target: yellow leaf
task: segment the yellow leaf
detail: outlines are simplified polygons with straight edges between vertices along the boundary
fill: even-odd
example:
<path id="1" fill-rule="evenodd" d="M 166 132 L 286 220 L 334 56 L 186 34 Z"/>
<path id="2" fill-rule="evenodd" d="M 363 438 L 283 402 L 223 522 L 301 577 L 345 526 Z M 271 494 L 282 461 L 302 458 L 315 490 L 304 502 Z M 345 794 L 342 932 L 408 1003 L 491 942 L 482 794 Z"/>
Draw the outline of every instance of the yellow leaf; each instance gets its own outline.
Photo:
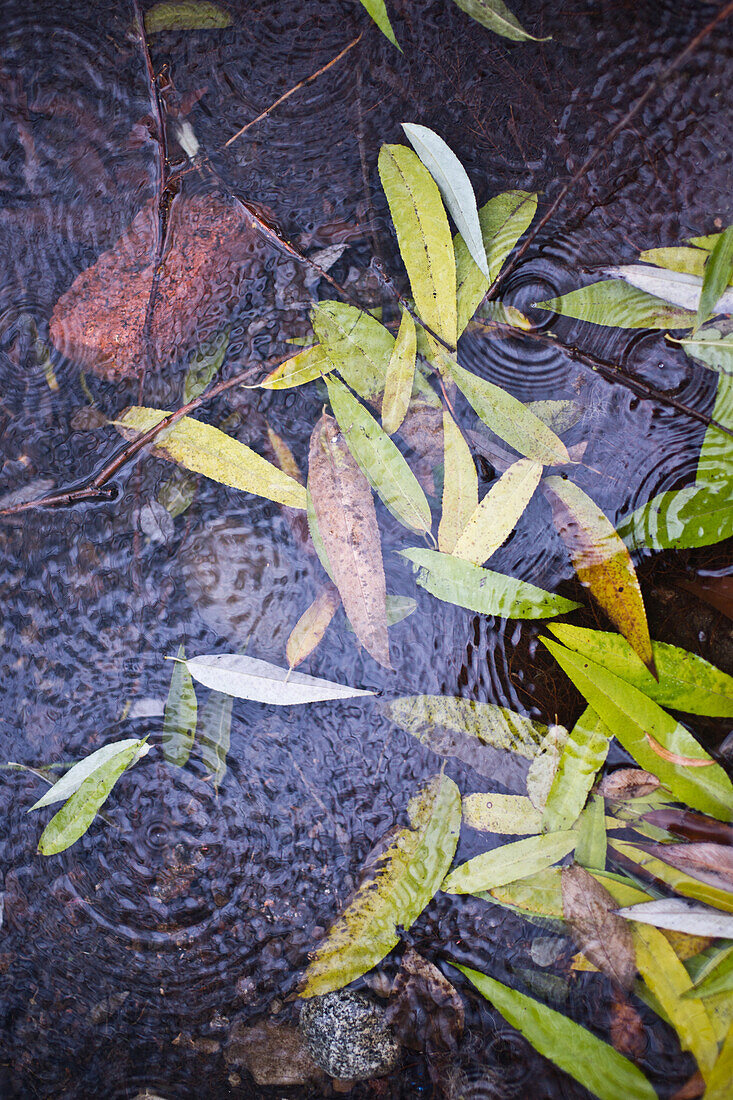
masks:
<path id="1" fill-rule="evenodd" d="M 514 529 L 539 483 L 542 473 L 542 466 L 529 459 L 522 459 L 512 464 L 490 489 L 471 515 L 452 552 L 457 557 L 480 566 L 503 544 Z"/>
<path id="2" fill-rule="evenodd" d="M 259 384 L 261 388 L 276 390 L 292 388 L 299 386 L 323 376 L 333 369 L 334 365 L 321 345 L 315 345 L 286 360 L 277 367 Z"/>
<path id="3" fill-rule="evenodd" d="M 443 411 L 444 469 L 442 512 L 438 535 L 438 546 L 441 551 L 451 553 L 466 524 L 478 505 L 478 478 L 474 461 L 463 435 L 448 411 Z"/>
<path id="4" fill-rule="evenodd" d="M 313 652 L 320 642 L 341 602 L 339 592 L 335 585 L 328 583 L 321 588 L 316 597 L 296 623 L 288 639 L 286 646 L 286 656 L 290 667 L 294 668 Z"/>
<path id="5" fill-rule="evenodd" d="M 403 311 L 399 330 L 387 371 L 382 408 L 382 425 L 386 433 L 391 435 L 399 429 L 405 417 L 410 401 L 415 373 L 416 351 L 416 333 L 414 321 L 408 311 Z"/>
<path id="6" fill-rule="evenodd" d="M 268 426 L 268 438 L 275 454 L 278 466 L 288 475 L 300 484 L 304 484 L 303 475 L 290 449 L 283 439 Z"/>

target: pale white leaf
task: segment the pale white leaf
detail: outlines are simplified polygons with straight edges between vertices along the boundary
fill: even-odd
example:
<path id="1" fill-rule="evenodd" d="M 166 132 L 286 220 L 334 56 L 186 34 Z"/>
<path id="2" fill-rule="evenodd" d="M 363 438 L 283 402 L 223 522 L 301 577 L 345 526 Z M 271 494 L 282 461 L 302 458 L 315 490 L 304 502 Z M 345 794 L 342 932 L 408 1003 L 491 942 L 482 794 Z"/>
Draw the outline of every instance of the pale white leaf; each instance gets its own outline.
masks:
<path id="1" fill-rule="evenodd" d="M 678 898 L 661 898 L 661 899 L 625 907 L 617 910 L 618 914 L 628 919 L 670 930 L 686 933 L 691 935 L 733 939 L 733 914 L 723 912 L 703 904 L 688 901 Z"/>
<path id="2" fill-rule="evenodd" d="M 630 285 L 680 307 L 696 311 L 700 301 L 703 280 L 697 276 L 668 270 L 650 265 L 624 265 L 606 269 L 604 273 L 616 278 L 621 278 Z M 733 288 L 728 288 L 716 304 L 716 313 L 722 313 L 733 311 Z"/>
<path id="3" fill-rule="evenodd" d="M 208 688 L 236 697 L 279 706 L 300 704 L 361 696 L 374 695 L 372 691 L 354 688 L 279 667 L 269 662 L 242 655 L 227 654 L 223 655 L 204 655 L 189 659 L 185 662 L 192 677 Z"/>
<path id="4" fill-rule="evenodd" d="M 115 756 L 136 744 L 140 744 L 141 748 L 140 756 L 145 755 L 150 748 L 139 739 L 133 738 L 128 738 L 105 745 L 74 765 L 51 787 L 44 794 L 28 811 L 37 809 L 66 799 L 76 792 L 84 781 L 94 772 Z"/>

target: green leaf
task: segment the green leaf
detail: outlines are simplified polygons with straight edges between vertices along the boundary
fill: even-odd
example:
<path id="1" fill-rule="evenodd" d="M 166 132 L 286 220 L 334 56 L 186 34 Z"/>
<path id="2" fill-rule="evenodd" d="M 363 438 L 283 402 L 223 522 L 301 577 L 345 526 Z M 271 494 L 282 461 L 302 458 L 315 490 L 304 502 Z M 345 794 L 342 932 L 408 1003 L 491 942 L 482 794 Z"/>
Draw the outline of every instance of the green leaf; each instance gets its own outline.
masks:
<path id="1" fill-rule="evenodd" d="M 286 360 L 277 367 L 259 384 L 260 388 L 276 390 L 294 388 L 324 376 L 335 367 L 324 346 L 315 345 Z"/>
<path id="2" fill-rule="evenodd" d="M 436 892 L 454 856 L 460 828 L 461 802 L 458 789 L 451 779 L 441 774 L 425 785 L 411 803 L 409 812 L 411 827 L 401 828 L 380 859 L 374 873 L 359 889 L 355 897 L 332 926 L 307 969 L 301 996 L 308 998 L 341 988 L 368 971 L 385 957 L 398 942 L 397 925 L 409 929 Z"/>
<path id="3" fill-rule="evenodd" d="M 327 377 L 326 382 L 333 411 L 353 457 L 371 485 L 390 512 L 407 528 L 419 533 L 426 533 L 431 529 L 432 519 L 428 502 L 422 489 L 398 448 L 367 410 L 337 378 Z"/>
<path id="4" fill-rule="evenodd" d="M 536 303 L 536 307 L 552 311 L 581 321 L 618 328 L 668 329 L 691 328 L 695 315 L 691 311 L 673 306 L 662 299 L 635 288 L 620 279 L 613 279 L 592 284 L 559 297 Z"/>
<path id="5" fill-rule="evenodd" d="M 575 853 L 575 861 L 586 869 L 604 870 L 606 863 L 607 841 L 605 819 L 605 804 L 603 798 L 597 797 L 591 797 L 586 807 L 582 812 L 574 827 L 578 835 Z"/>
<path id="6" fill-rule="evenodd" d="M 186 404 L 203 393 L 220 369 L 223 363 L 229 343 L 229 330 L 227 328 L 212 339 L 203 343 L 194 353 L 189 361 L 184 383 L 183 400 Z"/>
<path id="7" fill-rule="evenodd" d="M 460 367 L 458 363 L 447 356 L 440 358 L 440 370 L 453 380 L 482 421 L 499 437 L 524 456 L 544 465 L 564 464 L 571 461 L 564 444 L 555 433 L 517 399 L 506 391 Z"/>
<path id="8" fill-rule="evenodd" d="M 618 677 L 637 688 L 661 706 L 696 714 L 718 717 L 733 717 L 733 678 L 699 656 L 677 646 L 653 641 L 652 647 L 658 678 L 652 676 L 628 643 L 621 635 L 558 623 L 547 626 L 553 635 L 566 647 L 596 662 Z"/>
<path id="9" fill-rule="evenodd" d="M 509 191 L 495 196 L 479 210 L 479 220 L 484 248 L 489 265 L 489 279 L 485 276 L 476 264 L 466 243 L 459 232 L 454 238 L 457 286 L 457 320 L 458 336 L 462 333 L 489 289 L 490 283 L 499 273 L 507 257 L 530 224 L 534 217 L 537 205 L 537 194 L 522 191 Z"/>
<path id="10" fill-rule="evenodd" d="M 188 469 L 223 484 L 270 499 L 287 506 L 304 509 L 306 505 L 306 489 L 247 446 L 210 425 L 189 417 L 183 417 L 179 422 L 163 431 L 155 440 L 154 453 L 178 463 Z M 124 432 L 146 432 L 170 414 L 164 410 L 142 407 L 128 407 L 117 422 Z"/>
<path id="11" fill-rule="evenodd" d="M 449 411 L 445 409 L 443 416 L 444 466 L 441 518 L 438 533 L 438 546 L 442 552 L 451 553 L 471 516 L 478 506 L 478 477 L 474 461 L 464 437 Z"/>
<path id="12" fill-rule="evenodd" d="M 145 13 L 144 24 L 146 33 L 151 34 L 173 30 L 219 29 L 229 27 L 233 21 L 231 15 L 217 5 L 206 0 L 165 0 L 156 4 Z"/>
<path id="13" fill-rule="evenodd" d="M 127 751 L 132 746 L 138 747 L 143 743 L 138 739 L 125 739 L 106 744 L 75 764 L 45 792 L 43 796 L 31 806 L 27 812 L 41 808 L 69 798 L 93 772 L 120 753 Z"/>
<path id="14" fill-rule="evenodd" d="M 354 307 L 333 301 L 322 301 L 312 308 L 311 315 L 314 331 L 323 345 L 333 366 L 337 368 L 346 382 L 362 399 L 375 403 L 381 400 L 388 369 L 395 344 L 395 338 L 379 321 Z"/>
<path id="15" fill-rule="evenodd" d="M 198 735 L 201 757 L 212 779 L 215 788 L 219 788 L 227 769 L 227 757 L 230 747 L 230 743 L 233 697 L 225 694 L 212 691 L 200 715 L 198 726 Z"/>
<path id="16" fill-rule="evenodd" d="M 601 1100 L 656 1100 L 656 1092 L 641 1071 L 631 1062 L 588 1030 L 552 1009 L 486 975 L 462 966 L 457 967 L 513 1027 L 517 1028 L 537 1051 L 567 1073 Z"/>
<path id="17" fill-rule="evenodd" d="M 168 479 L 160 486 L 157 496 L 157 500 L 169 513 L 174 519 L 183 514 L 190 506 L 195 498 L 198 482 L 196 476 L 180 468 L 176 468 Z"/>
<path id="18" fill-rule="evenodd" d="M 150 751 L 145 738 L 134 742 L 121 752 L 109 758 L 84 779 L 81 784 L 46 826 L 39 841 L 38 850 L 43 856 L 57 854 L 67 849 L 86 832 L 120 776 L 142 756 Z"/>
<path id="19" fill-rule="evenodd" d="M 566 741 L 542 812 L 542 832 L 552 832 L 570 828 L 578 818 L 585 804 L 596 775 L 605 761 L 612 735 L 592 709 L 587 707 L 575 724 Z"/>
<path id="20" fill-rule="evenodd" d="M 359 0 L 365 9 L 382 32 L 392 44 L 396 46 L 400 52 L 403 52 L 397 41 L 388 16 L 384 0 Z"/>
<path id="21" fill-rule="evenodd" d="M 703 978 L 694 984 L 694 993 L 688 991 L 684 997 L 696 996 L 702 999 L 722 993 L 728 993 L 733 992 L 733 944 L 722 949 L 722 957 L 717 958 L 715 967 L 711 970 L 706 972 Z"/>
<path id="22" fill-rule="evenodd" d="M 650 249 L 642 251 L 639 256 L 640 260 L 664 269 L 692 275 L 702 278 L 708 254 L 703 250 L 698 248 L 681 246 Z"/>
<path id="23" fill-rule="evenodd" d="M 636 864 L 649 875 L 665 883 L 682 896 L 689 897 L 727 912 L 733 912 L 733 894 L 702 881 L 650 854 L 643 849 L 624 841 L 611 839 L 608 845 L 621 855 Z"/>
<path id="24" fill-rule="evenodd" d="M 409 312 L 403 311 L 399 330 L 387 369 L 382 407 L 382 425 L 385 432 L 390 436 L 399 429 L 407 413 L 415 377 L 416 353 L 416 332 L 414 322 Z"/>
<path id="25" fill-rule="evenodd" d="M 483 614 L 518 619 L 549 618 L 572 611 L 581 605 L 511 577 L 491 571 L 439 552 L 413 546 L 399 553 L 414 564 L 417 574 L 417 584 L 439 599 Z"/>
<path id="26" fill-rule="evenodd" d="M 733 510 L 727 497 L 703 482 L 660 494 L 628 516 L 619 526 L 618 532 L 632 549 L 645 546 L 654 549 L 685 549 L 713 545 L 733 536 Z"/>
<path id="27" fill-rule="evenodd" d="M 733 333 L 724 334 L 717 328 L 710 327 L 699 330 L 695 338 L 675 340 L 673 342 L 682 346 L 686 354 L 710 368 L 717 371 L 733 374 Z"/>
<path id="28" fill-rule="evenodd" d="M 441 887 L 445 893 L 471 894 L 492 889 L 525 877 L 547 868 L 574 850 L 578 834 L 570 830 L 541 836 L 531 836 L 523 840 L 512 842 L 482 854 L 455 868 L 446 878 Z"/>
<path id="29" fill-rule="evenodd" d="M 542 467 L 530 459 L 521 459 L 511 465 L 491 487 L 469 518 L 451 553 L 456 557 L 481 566 L 509 537 L 532 497 L 542 475 Z"/>
<path id="30" fill-rule="evenodd" d="M 463 821 L 465 825 L 478 830 L 507 835 L 531 835 L 540 833 L 541 816 L 526 796 L 492 793 L 477 793 L 463 797 Z"/>
<path id="31" fill-rule="evenodd" d="M 543 642 L 590 705 L 623 746 L 642 768 L 657 776 L 677 800 L 722 820 L 729 820 L 733 803 L 733 788 L 724 770 L 713 762 L 710 766 L 694 768 L 670 763 L 656 753 L 647 737 L 647 732 L 668 752 L 681 756 L 700 759 L 711 759 L 693 736 L 664 710 L 640 691 L 589 659 L 580 656 L 544 637 Z"/>
<path id="32" fill-rule="evenodd" d="M 169 763 L 181 767 L 186 764 L 193 746 L 197 720 L 197 700 L 191 676 L 186 665 L 184 647 L 180 645 L 173 668 L 164 715 L 162 741 L 165 760 Z"/>
<path id="33" fill-rule="evenodd" d="M 495 888 L 486 894 L 484 900 L 497 902 L 517 908 L 530 913 L 551 918 L 564 918 L 561 882 L 561 867 L 551 867 L 519 881 Z M 628 905 L 649 900 L 650 896 L 627 880 L 606 872 L 591 870 L 592 876 L 605 887 L 619 905 Z"/>
<path id="34" fill-rule="evenodd" d="M 705 1100 L 729 1100 L 730 1094 L 730 1084 L 733 1079 L 733 1023 L 731 1023 L 716 1062 L 708 1076 L 705 1094 Z"/>
<path id="35" fill-rule="evenodd" d="M 723 495 L 722 505 L 728 505 L 728 517 L 733 516 L 733 509 L 730 499 L 733 488 L 733 437 L 711 425 L 706 430 L 697 467 L 696 484 L 707 486 L 713 494 L 717 491 Z M 713 413 L 713 417 L 727 428 L 733 430 L 733 376 L 725 374 L 719 376 Z"/>
<path id="36" fill-rule="evenodd" d="M 402 128 L 423 164 L 427 168 L 438 187 L 444 202 L 475 263 L 488 280 L 489 270 L 474 192 L 469 178 L 459 159 L 443 139 L 430 128 L 416 124 L 402 123 Z"/>
<path id="37" fill-rule="evenodd" d="M 455 0 L 456 4 L 472 18 L 487 28 L 504 37 L 513 41 L 547 41 L 551 37 L 538 38 L 526 32 L 508 7 L 500 0 Z"/>
<path id="38" fill-rule="evenodd" d="M 569 735 L 568 730 L 564 727 L 556 724 L 549 727 L 542 741 L 537 754 L 531 764 L 526 780 L 527 793 L 532 803 L 538 811 L 542 812 L 560 762 L 562 751 Z"/>
<path id="39" fill-rule="evenodd" d="M 722 232 L 711 251 L 705 266 L 702 289 L 694 327 L 696 331 L 714 312 L 718 302 L 733 276 L 733 225 Z"/>
<path id="40" fill-rule="evenodd" d="M 330 580 L 334 581 L 333 573 L 328 556 L 321 534 L 312 498 L 310 491 L 308 491 L 307 504 L 307 518 L 309 533 L 318 557 L 322 565 Z"/>
<path id="41" fill-rule="evenodd" d="M 415 153 L 407 147 L 398 145 L 382 145 L 378 161 L 380 176 L 390 209 L 403 261 L 409 277 L 414 301 L 420 317 L 432 330 L 452 347 L 456 345 L 456 275 L 454 249 L 449 225 L 438 187 Z"/>

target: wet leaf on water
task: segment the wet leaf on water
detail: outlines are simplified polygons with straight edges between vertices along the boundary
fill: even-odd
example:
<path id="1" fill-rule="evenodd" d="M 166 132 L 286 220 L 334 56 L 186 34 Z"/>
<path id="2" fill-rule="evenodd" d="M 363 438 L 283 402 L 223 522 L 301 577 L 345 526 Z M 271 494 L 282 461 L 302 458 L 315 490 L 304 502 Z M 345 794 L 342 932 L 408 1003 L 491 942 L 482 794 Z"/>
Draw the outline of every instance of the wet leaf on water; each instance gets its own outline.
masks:
<path id="1" fill-rule="evenodd" d="M 586 1029 L 555 1010 L 481 973 L 459 965 L 458 968 L 513 1027 L 517 1028 L 537 1051 L 567 1073 L 601 1100 L 618 1100 L 622 1096 L 628 1100 L 656 1100 L 656 1092 L 641 1071 L 620 1053 Z"/>
<path id="2" fill-rule="evenodd" d="M 418 533 L 426 533 L 431 529 L 432 519 L 428 502 L 422 489 L 399 449 L 370 413 L 336 377 L 326 378 L 330 401 L 339 427 L 355 461 L 388 510 L 407 528 Z"/>
<path id="3" fill-rule="evenodd" d="M 388 369 L 395 344 L 395 337 L 375 318 L 351 306 L 335 301 L 321 301 L 311 309 L 311 317 L 314 329 L 333 366 L 337 368 L 346 382 L 362 399 L 375 403 L 381 401 Z"/>
<path id="4" fill-rule="evenodd" d="M 567 549 L 579 579 L 603 611 L 627 640 L 650 671 L 655 673 L 651 642 L 640 586 L 629 552 L 610 521 L 594 501 L 576 485 L 559 477 L 545 478 L 544 486 L 551 505 L 554 524 Z"/>
<path id="5" fill-rule="evenodd" d="M 322 345 L 315 345 L 286 360 L 268 374 L 264 380 L 259 383 L 260 388 L 276 390 L 287 389 L 297 387 L 324 376 L 336 366 Z"/>
<path id="6" fill-rule="evenodd" d="M 694 994 L 687 992 L 686 997 L 693 995 L 705 998 L 733 991 L 733 945 L 728 945 L 717 949 L 712 961 L 713 965 L 694 977 Z"/>
<path id="7" fill-rule="evenodd" d="M 708 1076 L 705 1094 L 705 1100 L 727 1100 L 730 1094 L 730 1084 L 733 1079 L 733 1021 L 729 1028 L 718 1057 Z"/>
<path id="8" fill-rule="evenodd" d="M 490 325 L 507 325 L 526 332 L 531 331 L 533 326 L 531 321 L 519 310 L 499 300 L 493 301 L 482 301 L 473 319 L 476 323 L 475 327 L 479 332 L 484 327 L 483 323 Z"/>
<path id="9" fill-rule="evenodd" d="M 683 246 L 673 246 L 649 249 L 640 252 L 639 259 L 644 262 L 664 269 L 692 275 L 702 278 L 709 253 L 699 248 Z"/>
<path id="10" fill-rule="evenodd" d="M 490 488 L 469 518 L 451 552 L 456 557 L 480 566 L 503 544 L 512 532 L 534 493 L 542 474 L 542 466 L 530 459 L 521 459 L 511 465 Z"/>
<path id="11" fill-rule="evenodd" d="M 643 820 L 686 840 L 697 841 L 709 841 L 726 845 L 733 845 L 733 825 L 724 823 L 702 814 L 695 813 L 689 810 L 670 807 L 652 808 L 643 814 Z"/>
<path id="12" fill-rule="evenodd" d="M 728 301 L 724 303 L 723 295 L 733 276 L 733 225 L 722 232 L 711 251 L 705 265 L 701 293 L 695 321 L 695 331 L 713 314 L 723 308 L 729 312 L 733 306 L 733 295 L 728 295 Z"/>
<path id="13" fill-rule="evenodd" d="M 466 826 L 482 831 L 506 835 L 520 835 L 525 836 L 539 833 L 541 825 L 541 814 L 533 805 L 528 797 L 488 792 L 471 794 L 463 797 L 463 821 Z"/>
<path id="14" fill-rule="evenodd" d="M 673 342 L 682 346 L 687 355 L 714 370 L 718 370 L 728 373 L 733 373 L 733 333 L 723 334 L 720 329 L 711 327 L 698 330 L 695 338 L 675 340 Z"/>
<path id="15" fill-rule="evenodd" d="M 45 792 L 43 796 L 30 807 L 29 812 L 69 798 L 93 772 L 120 753 L 125 752 L 132 747 L 139 747 L 143 742 L 138 739 L 124 739 L 106 744 L 75 764 Z"/>
<path id="16" fill-rule="evenodd" d="M 626 921 L 615 913 L 616 903 L 611 894 L 583 867 L 576 864 L 562 869 L 561 877 L 563 912 L 566 921 L 573 933 L 575 941 L 586 957 L 613 981 L 626 991 L 632 988 L 636 973 L 636 967 L 632 932 Z"/>
<path id="17" fill-rule="evenodd" d="M 676 646 L 652 641 L 651 646 L 658 679 L 653 677 L 622 635 L 559 623 L 548 625 L 548 629 L 566 647 L 597 662 L 615 675 L 642 691 L 661 706 L 711 717 L 733 717 L 733 678 L 696 654 Z"/>
<path id="18" fill-rule="evenodd" d="M 622 279 L 632 287 L 685 310 L 696 311 L 700 302 L 703 280 L 695 276 L 645 265 L 625 265 L 606 269 L 605 273 L 614 277 Z M 721 311 L 729 310 L 733 301 L 733 292 L 727 290 L 719 302 Z"/>
<path id="19" fill-rule="evenodd" d="M 567 431 L 580 421 L 583 415 L 583 408 L 579 403 L 571 400 L 539 400 L 528 403 L 526 407 L 532 412 L 557 434 Z"/>
<path id="20" fill-rule="evenodd" d="M 605 798 L 614 801 L 625 801 L 647 796 L 660 787 L 660 781 L 657 776 L 641 769 L 631 768 L 621 768 L 603 777 L 598 789 L 600 794 Z"/>
<path id="21" fill-rule="evenodd" d="M 321 588 L 313 601 L 300 617 L 293 628 L 286 645 L 286 657 L 290 667 L 294 668 L 309 656 L 319 644 L 341 603 L 341 598 L 335 584 L 329 583 Z"/>
<path id="22" fill-rule="evenodd" d="M 601 325 L 624 328 L 669 329 L 691 328 L 695 314 L 689 310 L 676 307 L 664 300 L 628 284 L 621 279 L 613 279 L 592 284 L 559 297 L 535 303 L 536 308 L 548 310 L 579 320 Z"/>
<path id="23" fill-rule="evenodd" d="M 693 842 L 678 844 L 652 845 L 643 846 L 645 851 L 668 864 L 696 878 L 713 886 L 717 889 L 731 892 L 731 903 L 733 907 L 733 847 L 729 844 L 719 844 L 711 842 Z"/>
<path id="24" fill-rule="evenodd" d="M 463 1000 L 455 988 L 439 969 L 410 947 L 403 956 L 401 966 L 394 983 L 384 1020 L 395 1028 L 401 1041 L 416 1050 L 432 1053 L 454 1050 L 464 1028 L 465 1018 Z"/>
<path id="25" fill-rule="evenodd" d="M 733 437 L 721 431 L 712 423 L 705 432 L 697 467 L 696 478 L 697 485 L 706 485 L 713 494 L 716 490 L 723 495 L 723 504 L 728 504 L 733 486 Z M 733 431 L 733 376 L 723 373 L 718 380 L 712 417 Z"/>
<path id="26" fill-rule="evenodd" d="M 222 782 L 227 768 L 226 760 L 230 747 L 233 697 L 213 690 L 199 716 L 197 733 L 202 761 L 213 779 L 214 787 L 218 789 Z"/>
<path id="27" fill-rule="evenodd" d="M 311 493 L 308 490 L 307 507 L 307 520 L 309 533 L 315 550 L 320 562 L 329 578 L 334 581 L 333 573 L 328 556 L 320 531 Z"/>
<path id="28" fill-rule="evenodd" d="M 483 614 L 516 619 L 548 618 L 567 613 L 581 605 L 517 579 L 485 569 L 447 554 L 413 546 L 400 552 L 403 557 L 412 562 L 417 573 L 417 584 L 439 599 Z"/>
<path id="29" fill-rule="evenodd" d="M 536 755 L 531 764 L 526 780 L 527 792 L 530 800 L 537 810 L 542 813 L 559 765 L 563 750 L 569 735 L 568 731 L 565 727 L 558 725 L 552 725 L 547 729 Z"/>
<path id="30" fill-rule="evenodd" d="M 228 486 L 270 499 L 290 507 L 304 509 L 306 505 L 306 493 L 304 488 L 250 448 L 212 426 L 189 417 L 184 417 L 172 427 L 164 430 L 155 440 L 153 453 L 181 464 L 185 468 Z M 128 439 L 131 433 L 146 432 L 170 413 L 164 410 L 140 407 L 130 407 L 124 411 L 117 424 Z"/>
<path id="31" fill-rule="evenodd" d="M 478 477 L 476 467 L 467 443 L 451 414 L 446 409 L 443 414 L 444 470 L 441 518 L 438 533 L 438 546 L 443 553 L 451 553 L 467 522 L 478 506 Z"/>
<path id="32" fill-rule="evenodd" d="M 368 482 L 352 455 L 335 421 L 324 413 L 314 429 L 311 438 L 308 485 L 326 554 L 347 615 L 360 642 L 371 656 L 385 668 L 391 668 L 386 617 L 386 587 L 379 532 L 372 493 Z"/>
<path id="33" fill-rule="evenodd" d="M 354 898 L 330 929 L 306 971 L 301 997 L 312 997 L 341 988 L 369 970 L 388 954 L 398 942 L 397 925 L 409 929 L 436 892 L 454 856 L 460 828 L 461 802 L 458 788 L 447 776 L 440 774 L 424 786 L 409 806 L 410 826 L 400 829 L 380 859 L 372 875 L 361 885 Z"/>
<path id="34" fill-rule="evenodd" d="M 211 340 L 205 342 L 194 352 L 189 361 L 183 387 L 183 401 L 185 405 L 203 393 L 219 371 L 223 363 L 229 343 L 229 330 L 226 329 Z"/>
<path id="35" fill-rule="evenodd" d="M 231 26 L 233 21 L 229 13 L 209 0 L 163 0 L 153 5 L 145 14 L 144 23 L 146 34 L 152 34 L 174 30 L 220 29 Z"/>
<path id="36" fill-rule="evenodd" d="M 415 324 L 410 314 L 406 310 L 402 312 L 400 326 L 387 369 L 382 406 L 382 427 L 389 436 L 395 433 L 402 424 L 408 409 L 415 379 L 416 349 L 416 333 Z"/>
<path id="37" fill-rule="evenodd" d="M 384 0 L 360 0 L 363 6 L 373 20 L 382 32 L 392 44 L 396 46 L 400 52 L 403 52 L 394 34 L 389 18 Z"/>
<path id="38" fill-rule="evenodd" d="M 454 348 L 457 340 L 455 259 L 451 232 L 438 188 L 430 174 L 412 150 L 402 145 L 382 145 L 378 160 L 379 173 L 388 202 L 401 254 L 410 282 L 415 305 L 421 319 L 439 336 Z"/>
<path id="39" fill-rule="evenodd" d="M 574 826 L 578 836 L 575 852 L 575 861 L 586 869 L 602 870 L 606 868 L 607 839 L 604 802 L 602 798 L 592 796 Z"/>
<path id="40" fill-rule="evenodd" d="M 60 853 L 68 848 L 86 832 L 117 781 L 124 772 L 149 751 L 146 738 L 134 742 L 121 751 L 106 759 L 88 775 L 47 825 L 40 838 L 38 848 L 40 853 L 47 856 Z"/>
<path id="41" fill-rule="evenodd" d="M 235 697 L 273 705 L 292 705 L 330 700 L 373 695 L 373 691 L 355 688 L 299 673 L 274 665 L 269 662 L 237 654 L 205 655 L 187 659 L 186 665 L 194 679 L 213 690 Z"/>
<path id="42" fill-rule="evenodd" d="M 696 936 L 707 936 L 715 938 L 733 938 L 733 915 L 724 914 L 714 908 L 677 898 L 664 898 L 652 901 L 621 908 L 618 912 L 620 916 L 660 928 L 674 930 Z"/>
<path id="43" fill-rule="evenodd" d="M 570 830 L 542 836 L 531 836 L 526 839 L 509 843 L 473 858 L 455 868 L 445 879 L 441 888 L 444 892 L 459 894 L 474 894 L 513 882 L 547 868 L 573 851 L 578 835 Z"/>
<path id="44" fill-rule="evenodd" d="M 634 873 L 645 873 L 665 883 L 677 893 L 726 912 L 733 912 L 733 896 L 727 888 L 720 888 L 672 865 L 667 859 L 658 858 L 663 852 L 666 858 L 666 845 L 659 845 L 653 855 L 648 846 L 640 844 L 636 845 L 621 840 L 609 839 L 609 847 L 634 865 Z"/>
<path id="45" fill-rule="evenodd" d="M 565 741 L 542 811 L 542 832 L 549 832 L 570 828 L 579 817 L 598 771 L 605 761 L 612 735 L 592 708 L 586 708 L 577 721 Z"/>
<path id="46" fill-rule="evenodd" d="M 733 510 L 725 493 L 725 486 L 713 487 L 704 483 L 687 486 L 679 490 L 671 490 L 658 495 L 625 518 L 618 528 L 619 533 L 631 548 L 646 547 L 653 549 L 685 549 L 713 545 L 733 536 Z"/>
<path id="47" fill-rule="evenodd" d="M 176 661 L 173 665 L 171 679 L 164 713 L 162 741 L 165 760 L 175 766 L 181 767 L 186 764 L 193 746 L 197 721 L 197 700 L 191 676 L 186 664 L 184 646 L 180 644 Z"/>
<path id="48" fill-rule="evenodd" d="M 640 691 L 589 659 L 584 658 L 546 638 L 543 642 L 578 689 L 609 729 L 643 769 L 657 776 L 675 798 L 691 807 L 723 820 L 729 820 L 733 788 L 723 769 L 715 763 L 712 767 L 690 769 L 667 762 L 652 750 L 646 736 L 649 731 L 663 747 L 681 755 L 703 758 L 708 756 L 689 731 Z"/>
<path id="49" fill-rule="evenodd" d="M 488 265 L 474 191 L 465 169 L 456 155 L 443 139 L 428 127 L 409 123 L 402 123 L 402 128 L 418 156 L 436 183 L 446 206 L 473 260 L 486 278 L 490 278 Z"/>
<path id="50" fill-rule="evenodd" d="M 545 41 L 550 40 L 551 35 L 544 38 L 537 38 L 525 31 L 508 7 L 500 0 L 455 0 L 456 4 L 472 18 L 487 28 L 504 37 L 513 41 Z"/>

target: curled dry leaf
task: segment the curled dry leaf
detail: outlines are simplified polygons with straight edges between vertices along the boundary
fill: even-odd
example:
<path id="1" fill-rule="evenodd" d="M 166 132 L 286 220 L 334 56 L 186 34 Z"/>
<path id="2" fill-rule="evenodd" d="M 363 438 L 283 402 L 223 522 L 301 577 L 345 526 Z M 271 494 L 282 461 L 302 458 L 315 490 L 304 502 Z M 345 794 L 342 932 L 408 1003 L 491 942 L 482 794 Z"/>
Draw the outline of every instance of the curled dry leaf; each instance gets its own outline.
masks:
<path id="1" fill-rule="evenodd" d="M 314 600 L 297 621 L 288 639 L 286 647 L 286 656 L 290 667 L 294 668 L 313 652 L 322 639 L 341 602 L 337 586 L 328 582 L 321 589 Z"/>
<path id="2" fill-rule="evenodd" d="M 564 917 L 573 932 L 576 942 L 587 958 L 622 988 L 628 990 L 632 988 L 636 972 L 636 966 L 632 935 L 628 923 L 615 913 L 616 902 L 609 892 L 583 866 L 575 865 L 563 868 L 561 877 L 563 910 Z"/>
<path id="3" fill-rule="evenodd" d="M 612 801 L 624 801 L 647 796 L 659 788 L 661 784 L 659 778 L 650 773 L 638 768 L 621 768 L 605 776 L 600 783 L 598 790 L 603 797 Z"/>

